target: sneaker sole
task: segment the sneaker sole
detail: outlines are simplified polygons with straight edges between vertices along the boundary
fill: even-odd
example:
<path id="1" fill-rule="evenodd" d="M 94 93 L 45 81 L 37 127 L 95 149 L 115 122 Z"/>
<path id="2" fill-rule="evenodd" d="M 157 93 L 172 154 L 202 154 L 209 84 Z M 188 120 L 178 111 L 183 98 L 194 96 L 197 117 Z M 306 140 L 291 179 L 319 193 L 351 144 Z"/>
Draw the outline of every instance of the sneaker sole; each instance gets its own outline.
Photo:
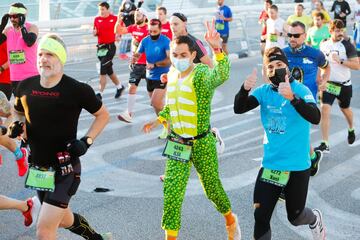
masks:
<path id="1" fill-rule="evenodd" d="M 317 170 L 313 176 L 312 174 L 312 177 L 317 175 L 320 169 L 320 164 L 323 158 L 323 154 L 321 154 L 321 158 L 320 156 L 318 163 L 317 164 Z M 316 150 L 319 151 L 322 153 L 326 153 L 325 152 L 321 152 L 320 150 Z"/>
<path id="2" fill-rule="evenodd" d="M 129 121 L 120 115 L 118 115 L 117 118 L 118 120 L 124 122 L 128 123 L 132 123 L 132 121 Z"/>
<path id="3" fill-rule="evenodd" d="M 326 228 L 323 224 L 322 213 L 319 211 L 321 210 L 315 209 L 312 210 L 315 211 L 318 213 L 320 220 L 322 224 L 322 228 L 324 232 L 324 236 L 323 240 L 326 240 Z"/>

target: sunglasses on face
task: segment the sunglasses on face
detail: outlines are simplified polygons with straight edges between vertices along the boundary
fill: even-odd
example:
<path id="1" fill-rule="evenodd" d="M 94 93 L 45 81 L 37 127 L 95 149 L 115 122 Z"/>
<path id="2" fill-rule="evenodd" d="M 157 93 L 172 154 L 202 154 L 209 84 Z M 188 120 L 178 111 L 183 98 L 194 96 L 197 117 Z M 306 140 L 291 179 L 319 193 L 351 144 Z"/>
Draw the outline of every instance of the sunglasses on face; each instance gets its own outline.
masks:
<path id="1" fill-rule="evenodd" d="M 8 18 L 13 19 L 17 18 L 20 16 L 17 14 L 12 14 L 8 16 L 10 17 Z"/>
<path id="2" fill-rule="evenodd" d="M 293 34 L 289 33 L 286 35 L 290 38 L 295 37 L 293 38 L 298 38 L 303 34 L 305 33 L 299 33 Z"/>

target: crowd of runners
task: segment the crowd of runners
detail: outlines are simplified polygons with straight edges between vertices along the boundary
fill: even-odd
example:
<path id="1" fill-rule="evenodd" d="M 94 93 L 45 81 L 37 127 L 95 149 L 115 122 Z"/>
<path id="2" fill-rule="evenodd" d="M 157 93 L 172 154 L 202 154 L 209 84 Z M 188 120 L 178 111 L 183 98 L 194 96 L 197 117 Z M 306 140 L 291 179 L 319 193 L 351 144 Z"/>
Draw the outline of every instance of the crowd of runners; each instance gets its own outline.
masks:
<path id="1" fill-rule="evenodd" d="M 76 194 L 81 178 L 81 158 L 110 121 L 109 114 L 102 100 L 108 76 L 116 87 L 114 98 L 125 96 L 125 82 L 128 82 L 126 109 L 119 111 L 117 118 L 118 124 L 129 124 L 133 123 L 138 85 L 144 79 L 151 106 L 154 111 L 154 119 L 143 124 L 143 132 L 148 133 L 161 125 L 162 130 L 159 139 L 166 139 L 163 154 L 167 159 L 164 174 L 160 177 L 164 185 L 164 200 L 162 226 L 167 240 L 176 240 L 181 226 L 182 205 L 192 165 L 196 170 L 206 195 L 219 213 L 223 214 L 228 240 L 241 240 L 241 218 L 232 207 L 219 175 L 218 154 L 224 151 L 224 144 L 217 129 L 210 124 L 212 98 L 217 87 L 229 80 L 231 63 L 228 56 L 233 51 L 227 47 L 233 15 L 231 8 L 222 0 L 218 0 L 213 19 L 204 24 L 205 39 L 199 39 L 189 33 L 187 25 L 192 23 L 183 12 L 168 13 L 166 6 L 158 6 L 154 15 L 142 6 L 144 1 L 123 0 L 117 14 L 113 14 L 107 1 L 98 3 L 99 14 L 94 18 L 92 34 L 98 41 L 96 54 L 99 61 L 99 87 L 95 89 L 63 73 L 67 58 L 66 46 L 60 36 L 51 33 L 40 37 L 38 26 L 27 21 L 28 8 L 22 3 L 13 3 L 2 17 L 0 25 L 0 144 L 14 154 L 19 176 L 24 177 L 25 187 L 36 191 L 36 196 L 25 200 L 16 200 L 0 194 L 0 210 L 13 209 L 23 213 L 25 227 L 36 226 L 36 238 L 44 240 L 56 239 L 58 228 L 64 228 L 86 239 L 95 240 L 112 239 L 112 233 L 97 233 L 84 217 L 69 208 L 70 199 Z M 246 77 L 234 98 L 234 114 L 242 114 L 260 106 L 261 123 L 264 129 L 264 154 L 255 184 L 253 201 L 255 222 L 253 238 L 257 240 L 271 240 L 270 222 L 275 206 L 279 199 L 285 201 L 288 221 L 294 226 L 308 225 L 314 240 L 326 240 L 326 231 L 320 210 L 306 208 L 309 179 L 318 173 L 323 154 L 330 152 L 331 143 L 329 139 L 331 108 L 336 99 L 348 125 L 347 138 L 349 146 L 356 141 L 353 114 L 351 107 L 352 91 L 351 70 L 360 70 L 360 0 L 352 7 L 344 0 L 333 1 L 331 8 L 327 9 L 321 1 L 313 1 L 308 16 L 302 3 L 294 3 L 294 13 L 285 20 L 281 14 L 281 9 L 270 0 L 264 0 L 264 8 L 259 17 L 261 27 L 259 51 L 262 55 L 262 72 L 258 74 L 256 69 Z M 120 59 L 129 61 L 129 80 L 119 79 L 113 61 L 116 54 L 116 41 L 120 39 Z M 77 135 L 78 120 L 83 108 L 94 117 L 85 135 L 78 140 Z M 321 126 L 322 140 L 320 146 L 312 146 L 310 132 L 312 124 Z M 126 34 L 131 34 L 131 53 L 126 54 L 127 39 L 121 37 Z M 202 40 L 206 42 L 212 53 L 208 53 Z M 7 159 L 0 158 L 0 165 L 8 163 Z M 347 26 L 353 22 L 352 30 Z"/>

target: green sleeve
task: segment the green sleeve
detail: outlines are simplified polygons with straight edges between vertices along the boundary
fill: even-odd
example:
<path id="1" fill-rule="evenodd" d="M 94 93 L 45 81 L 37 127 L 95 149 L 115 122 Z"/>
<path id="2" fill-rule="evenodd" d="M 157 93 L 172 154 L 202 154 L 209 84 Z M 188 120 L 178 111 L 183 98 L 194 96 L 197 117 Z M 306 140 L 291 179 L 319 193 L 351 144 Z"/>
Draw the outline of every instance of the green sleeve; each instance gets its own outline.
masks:
<path id="1" fill-rule="evenodd" d="M 158 115 L 160 115 L 158 116 L 167 120 L 170 120 L 170 109 L 168 105 L 165 105 L 162 111 L 160 111 Z"/>
<path id="2" fill-rule="evenodd" d="M 227 80 L 229 79 L 230 73 L 230 69 L 231 65 L 227 55 L 221 54 L 223 55 L 217 56 L 216 57 L 214 66 L 215 65 L 213 69 L 209 68 L 207 69 L 208 71 L 206 74 L 205 81 L 208 86 L 210 86 L 211 90 L 216 88 L 222 84 Z"/>

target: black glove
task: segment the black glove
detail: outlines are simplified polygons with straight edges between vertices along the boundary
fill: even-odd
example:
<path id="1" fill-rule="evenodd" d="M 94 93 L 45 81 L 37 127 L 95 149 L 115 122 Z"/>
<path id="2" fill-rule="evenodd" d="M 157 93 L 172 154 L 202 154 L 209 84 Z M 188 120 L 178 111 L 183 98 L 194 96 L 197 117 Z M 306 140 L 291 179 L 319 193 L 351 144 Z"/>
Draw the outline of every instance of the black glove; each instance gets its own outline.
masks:
<path id="1" fill-rule="evenodd" d="M 18 14 L 19 18 L 19 23 L 18 23 L 20 27 L 23 27 L 25 23 L 25 15 L 23 14 Z"/>
<path id="2" fill-rule="evenodd" d="M 77 140 L 79 139 L 74 139 L 67 143 L 67 150 L 70 154 L 71 156 L 75 157 L 79 157 L 83 155 L 87 152 L 88 148 L 88 146 L 84 140 L 83 139 Z"/>
<path id="3" fill-rule="evenodd" d="M 3 15 L 0 26 L 0 31 L 2 32 L 5 28 L 8 22 L 9 18 L 9 14 L 4 14 L 6 15 Z"/>
<path id="4" fill-rule="evenodd" d="M 8 128 L 8 135 L 10 138 L 14 138 L 19 137 L 22 133 L 23 135 L 24 130 L 23 129 L 24 123 L 19 121 L 16 121 L 11 124 L 10 125 Z"/>
<path id="5" fill-rule="evenodd" d="M 62 176 L 68 175 L 69 174 L 73 172 L 73 167 L 72 167 L 70 154 L 67 152 L 58 152 L 57 155 L 58 160 L 61 171 Z"/>

